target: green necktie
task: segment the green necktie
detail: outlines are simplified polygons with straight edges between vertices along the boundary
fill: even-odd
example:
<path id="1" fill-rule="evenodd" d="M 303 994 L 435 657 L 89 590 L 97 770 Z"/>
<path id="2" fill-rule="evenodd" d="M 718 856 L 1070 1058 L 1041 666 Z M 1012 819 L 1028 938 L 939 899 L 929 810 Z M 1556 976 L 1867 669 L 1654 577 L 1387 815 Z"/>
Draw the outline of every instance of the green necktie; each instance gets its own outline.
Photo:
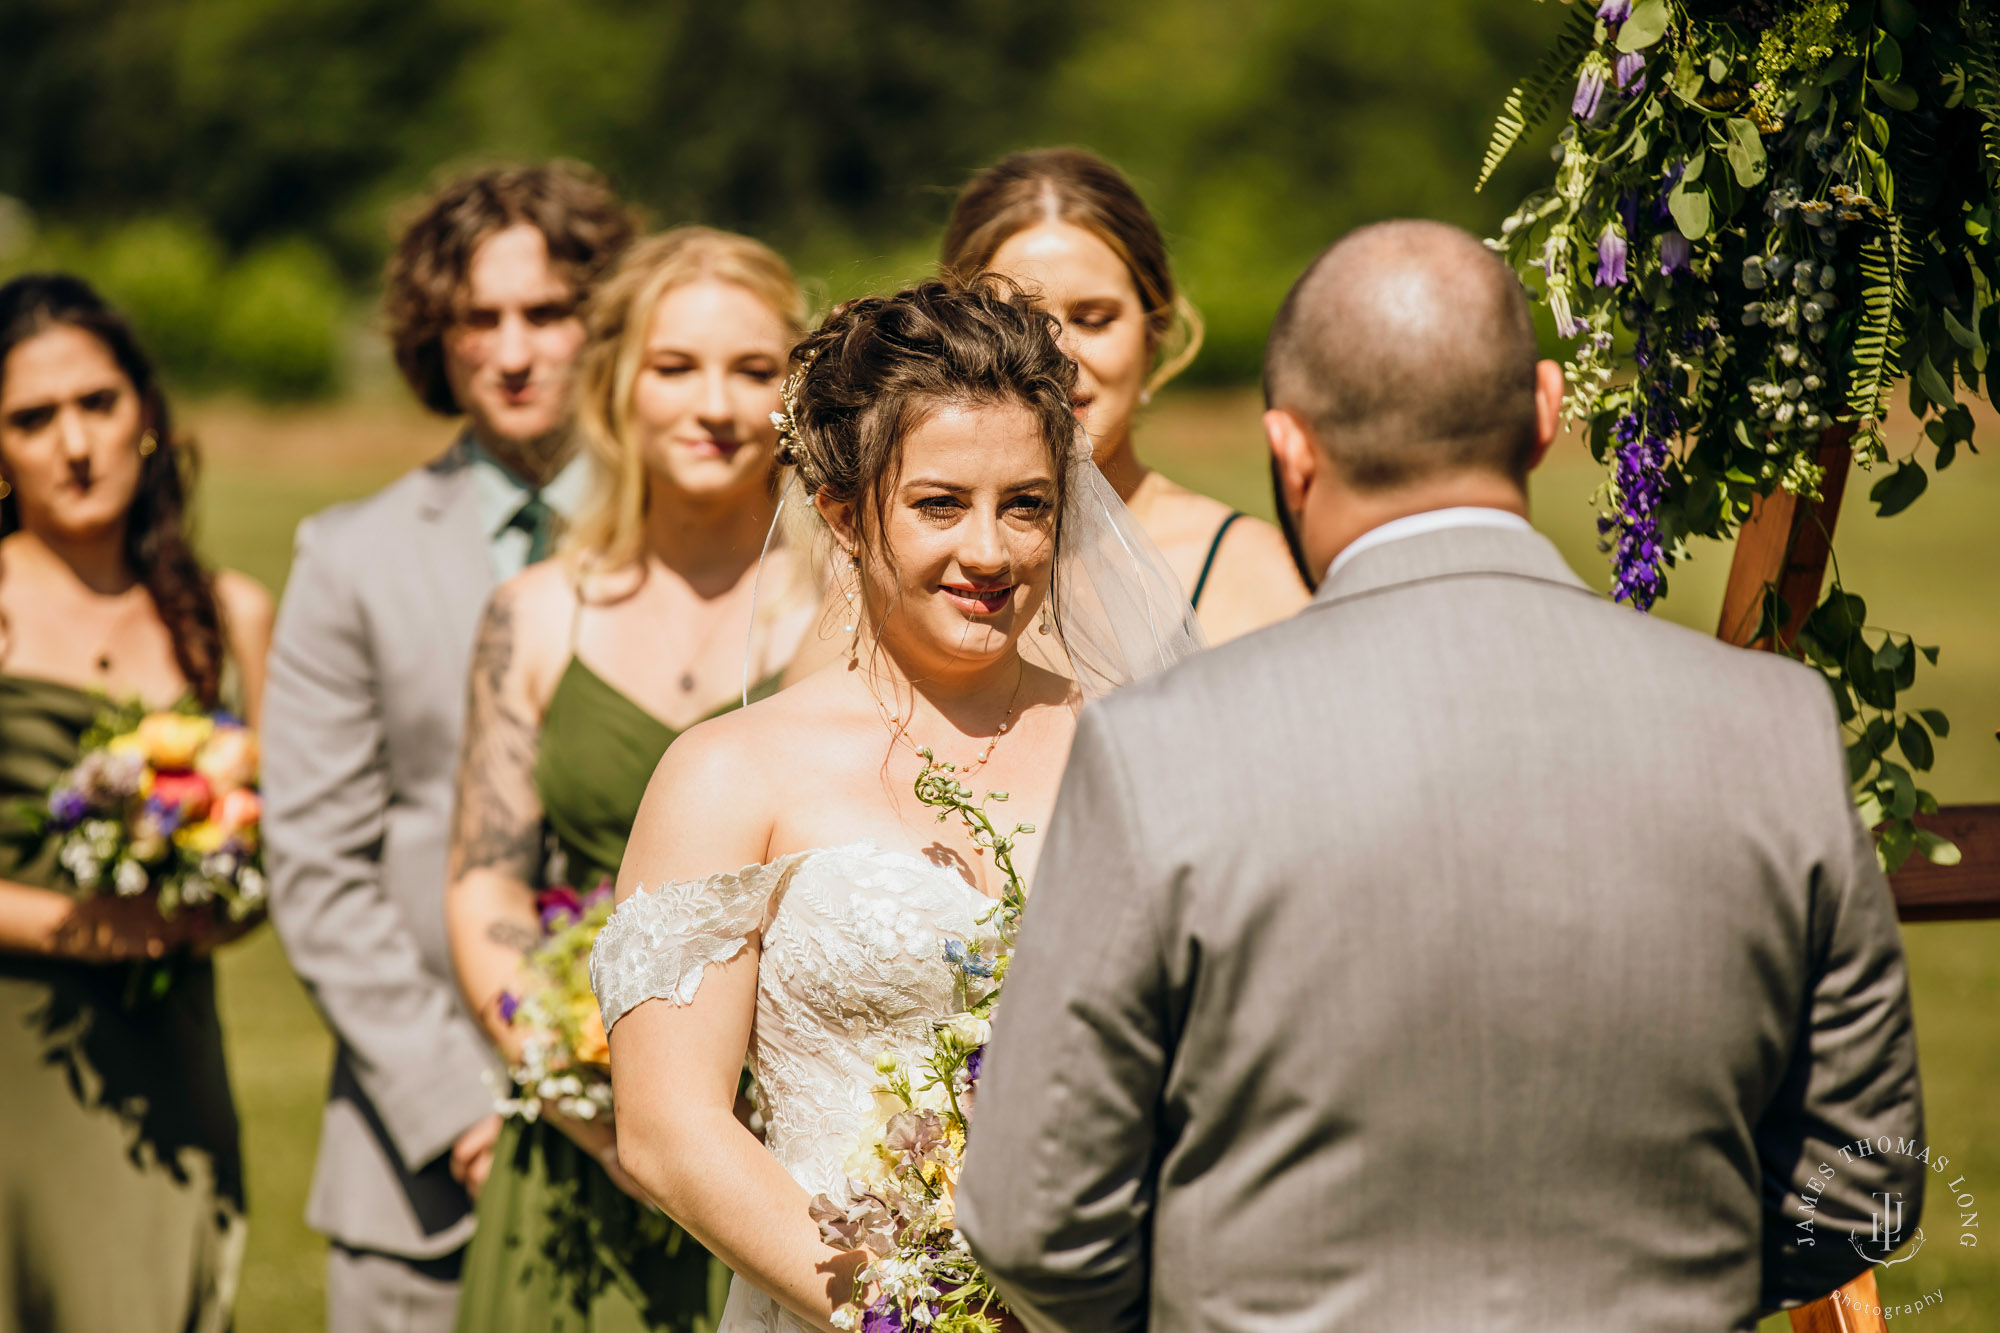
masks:
<path id="1" fill-rule="evenodd" d="M 530 540 L 526 563 L 531 564 L 545 560 L 551 553 L 558 519 L 556 512 L 537 494 L 531 495 L 509 521 L 507 527 L 528 533 Z"/>

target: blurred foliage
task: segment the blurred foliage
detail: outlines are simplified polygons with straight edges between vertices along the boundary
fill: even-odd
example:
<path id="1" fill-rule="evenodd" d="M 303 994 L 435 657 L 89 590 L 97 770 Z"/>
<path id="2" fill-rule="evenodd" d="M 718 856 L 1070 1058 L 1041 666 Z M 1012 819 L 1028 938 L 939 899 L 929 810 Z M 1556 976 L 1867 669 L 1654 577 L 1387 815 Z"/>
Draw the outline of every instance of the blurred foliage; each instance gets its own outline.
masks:
<path id="1" fill-rule="evenodd" d="M 1564 9 L 1489 0 L 1436 0 L 1419 11 L 1397 0 L 1019 0 L 1004 6 L 973 0 L 746 0 L 726 6 L 629 0 L 5 0 L 0 18 L 0 194 L 18 196 L 49 231 L 94 236 L 93 263 L 166 242 L 165 216 L 191 274 L 227 277 L 193 299 L 253 302 L 205 323 L 180 305 L 191 279 L 121 272 L 121 292 L 146 291 L 182 376 L 236 378 L 254 361 L 263 392 L 304 393 L 331 380 L 309 366 L 334 341 L 324 326 L 279 333 L 294 298 L 304 325 L 321 317 L 332 272 L 358 302 L 381 264 L 399 206 L 445 172 L 478 162 L 569 155 L 600 165 L 662 224 L 694 220 L 750 231 L 780 245 L 832 298 L 922 271 L 958 184 L 1003 151 L 1052 141 L 1087 144 L 1125 166 L 1157 209 L 1212 336 L 1195 375 L 1237 381 L 1254 374 L 1270 314 L 1302 264 L 1342 230 L 1381 217 L 1424 213 L 1492 232 L 1503 200 L 1533 181 L 1531 159 L 1483 197 L 1471 194 L 1484 131 L 1513 73 L 1545 45 Z"/>

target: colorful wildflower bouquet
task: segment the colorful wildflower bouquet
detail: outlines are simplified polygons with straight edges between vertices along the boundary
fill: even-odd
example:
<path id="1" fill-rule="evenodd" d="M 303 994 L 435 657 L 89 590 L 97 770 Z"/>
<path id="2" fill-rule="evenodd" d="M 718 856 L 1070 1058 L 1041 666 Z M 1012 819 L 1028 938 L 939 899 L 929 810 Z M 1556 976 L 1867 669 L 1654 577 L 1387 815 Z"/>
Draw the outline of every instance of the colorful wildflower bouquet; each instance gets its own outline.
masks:
<path id="1" fill-rule="evenodd" d="M 1666 593 L 1666 571 L 1688 555 L 1691 537 L 1730 538 L 1758 496 L 1778 488 L 1817 500 L 1827 450 L 1851 449 L 1856 463 L 1879 474 L 1869 494 L 1883 516 L 1907 509 L 1973 439 L 1970 398 L 1982 389 L 2000 405 L 2000 366 L 1989 362 L 2000 331 L 2000 23 L 1991 0 L 1604 0 L 1577 4 L 1541 67 L 1507 97 L 1479 182 L 1567 96 L 1553 185 L 1525 200 L 1493 243 L 1541 292 L 1560 335 L 1575 347 L 1566 370 L 1595 455 L 1608 471 L 1599 527 L 1614 563 L 1614 596 L 1644 610 Z M 1952 848 L 1909 822 L 1936 803 L 1914 783 L 1949 725 L 1942 713 L 1898 706 L 1932 648 L 1868 624 L 1865 603 L 1841 585 L 1837 561 L 1832 589 L 1805 620 L 1794 649 L 1829 679 L 1850 735 L 1850 774 L 1891 869 L 1915 849 L 1950 860 Z M 1907 450 L 1894 447 L 1880 429 L 1897 379 L 1904 377 L 1922 435 Z M 1773 592 L 1764 606 L 1766 631 L 1792 618 Z M 1613 378 L 1628 348 L 1635 371 Z"/>
<path id="2" fill-rule="evenodd" d="M 970 789 L 954 778 L 955 768 L 925 751 L 915 793 L 942 821 L 956 813 L 978 847 L 988 850 L 1006 882 L 1004 893 L 980 924 L 994 923 L 1001 943 L 992 956 L 954 939 L 945 945 L 945 958 L 954 970 L 963 1010 L 934 1024 L 929 1053 L 912 1063 L 886 1051 L 875 1066 L 885 1081 L 876 1088 L 876 1124 L 849 1151 L 846 1197 L 816 1196 L 810 1209 L 827 1243 L 846 1250 L 865 1246 L 877 1257 L 857 1274 L 857 1282 L 875 1284 L 879 1296 L 866 1308 L 853 1301 L 833 1313 L 835 1327 L 880 1333 L 927 1326 L 943 1333 L 998 1333 L 1003 1308 L 996 1293 L 955 1227 L 954 1200 L 986 1042 L 1019 925 L 1026 894 L 1011 855 L 1015 838 L 1035 831 L 1029 824 L 998 834 L 984 806 L 1007 798 L 995 791 L 975 805 Z"/>
<path id="3" fill-rule="evenodd" d="M 56 837 L 58 864 L 86 893 L 110 892 L 129 897 L 151 894 L 165 918 L 190 910 L 205 910 L 234 923 L 250 920 L 265 909 L 266 893 L 259 842 L 261 804 L 257 789 L 258 741 L 254 731 L 226 713 L 204 713 L 195 708 L 151 712 L 135 703 L 106 706 L 83 739 L 81 760 L 57 779 L 46 800 L 46 827 Z"/>
<path id="4" fill-rule="evenodd" d="M 578 1120 L 610 1119 L 612 1108 L 608 1039 L 588 974 L 589 954 L 613 907 L 612 885 L 607 881 L 585 895 L 568 886 L 552 887 L 536 895 L 543 939 L 526 959 L 520 993 L 504 992 L 500 998 L 500 1015 L 522 1038 L 522 1055 L 511 1071 L 514 1086 L 501 1096 L 499 1110 L 533 1122 L 546 1108 Z"/>

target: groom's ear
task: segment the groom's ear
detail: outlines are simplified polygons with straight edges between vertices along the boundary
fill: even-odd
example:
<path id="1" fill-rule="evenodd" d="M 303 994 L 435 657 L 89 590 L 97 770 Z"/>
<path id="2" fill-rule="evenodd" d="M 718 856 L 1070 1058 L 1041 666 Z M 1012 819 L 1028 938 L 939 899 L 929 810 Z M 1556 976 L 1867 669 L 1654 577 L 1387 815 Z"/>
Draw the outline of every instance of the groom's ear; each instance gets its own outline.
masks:
<path id="1" fill-rule="evenodd" d="M 1561 363 L 1546 359 L 1537 363 L 1535 392 L 1537 427 L 1536 443 L 1528 465 L 1530 470 L 1540 465 L 1560 430 L 1561 412 L 1566 386 Z"/>
<path id="2" fill-rule="evenodd" d="M 1307 426 L 1291 411 L 1274 407 L 1263 414 L 1263 422 L 1280 491 L 1278 501 L 1285 511 L 1296 515 L 1304 509 L 1306 495 L 1316 480 L 1325 460 Z"/>

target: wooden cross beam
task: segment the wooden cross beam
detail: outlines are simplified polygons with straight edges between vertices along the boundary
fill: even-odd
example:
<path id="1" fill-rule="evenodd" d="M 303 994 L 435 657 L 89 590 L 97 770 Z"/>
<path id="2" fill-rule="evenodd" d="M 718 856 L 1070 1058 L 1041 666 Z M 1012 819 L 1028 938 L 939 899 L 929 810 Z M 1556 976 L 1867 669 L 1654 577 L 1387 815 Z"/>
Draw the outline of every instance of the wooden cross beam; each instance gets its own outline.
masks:
<path id="1" fill-rule="evenodd" d="M 1737 538 L 1717 636 L 1743 646 L 1765 649 L 1789 645 L 1820 598 L 1834 530 L 1851 465 L 1852 426 L 1826 431 L 1816 459 L 1826 473 L 1819 502 L 1805 502 L 1782 491 L 1757 499 Z M 1962 852 L 1959 866 L 1935 866 L 1913 855 L 1891 878 L 1901 920 L 1946 921 L 2000 917 L 2000 804 L 1948 807 L 1917 822 L 1951 840 Z M 1886 1333 L 1872 1268 L 1829 1297 L 1790 1312 L 1794 1333 Z M 1775 587 L 1790 614 L 1777 632 L 1778 643 L 1758 638 L 1766 590 Z"/>

